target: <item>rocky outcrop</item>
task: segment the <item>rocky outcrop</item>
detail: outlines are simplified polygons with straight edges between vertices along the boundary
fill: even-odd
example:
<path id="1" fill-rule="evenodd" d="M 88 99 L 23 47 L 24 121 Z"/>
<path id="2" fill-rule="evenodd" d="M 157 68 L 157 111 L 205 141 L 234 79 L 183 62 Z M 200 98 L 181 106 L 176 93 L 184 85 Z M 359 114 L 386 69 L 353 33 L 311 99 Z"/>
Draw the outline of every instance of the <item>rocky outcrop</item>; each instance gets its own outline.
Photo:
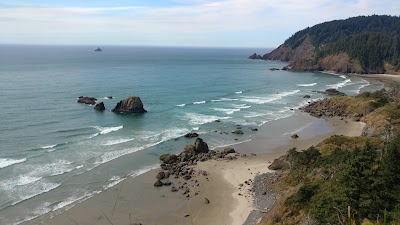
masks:
<path id="1" fill-rule="evenodd" d="M 168 154 L 165 154 L 161 155 L 159 159 L 164 163 L 166 164 L 170 164 L 176 162 L 178 159 L 176 155 L 167 153 Z"/>
<path id="2" fill-rule="evenodd" d="M 274 160 L 268 168 L 272 170 L 286 170 L 290 169 L 292 163 L 294 159 L 294 158 L 298 153 L 295 148 L 288 150 L 287 154 L 284 155 Z"/>
<path id="3" fill-rule="evenodd" d="M 200 136 L 196 133 L 194 131 L 193 133 L 191 132 L 184 135 L 184 137 L 188 138 L 192 138 Z"/>
<path id="4" fill-rule="evenodd" d="M 204 142 L 201 138 L 197 138 L 194 144 L 194 151 L 197 153 L 207 153 L 209 152 L 209 148 L 206 142 Z"/>
<path id="5" fill-rule="evenodd" d="M 81 96 L 79 97 L 77 102 L 80 103 L 89 104 L 87 105 L 92 105 L 96 104 L 97 99 L 93 97 L 87 97 Z"/>
<path id="6" fill-rule="evenodd" d="M 99 102 L 101 103 L 96 104 L 94 108 L 95 110 L 104 111 L 105 110 L 105 106 L 103 102 Z"/>
<path id="7" fill-rule="evenodd" d="M 318 93 L 334 96 L 346 96 L 346 94 L 335 89 L 327 89 L 324 91 L 317 91 Z"/>
<path id="8" fill-rule="evenodd" d="M 140 98 L 136 96 L 132 96 L 120 101 L 115 107 L 112 111 L 112 112 L 121 113 L 146 113 L 147 111 L 143 108 L 143 104 Z"/>
<path id="9" fill-rule="evenodd" d="M 249 55 L 249 59 L 254 59 L 252 60 L 257 59 L 262 59 L 262 56 L 256 53 L 252 54 L 250 57 Z"/>

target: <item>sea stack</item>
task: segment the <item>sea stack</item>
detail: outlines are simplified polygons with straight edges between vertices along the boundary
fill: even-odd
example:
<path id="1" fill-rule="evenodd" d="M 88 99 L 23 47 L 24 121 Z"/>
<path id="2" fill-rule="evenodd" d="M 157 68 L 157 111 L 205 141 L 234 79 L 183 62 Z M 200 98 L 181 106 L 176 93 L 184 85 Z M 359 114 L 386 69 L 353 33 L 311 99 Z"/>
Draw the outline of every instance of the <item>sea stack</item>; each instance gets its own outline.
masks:
<path id="1" fill-rule="evenodd" d="M 147 111 L 143 108 L 143 104 L 140 98 L 136 96 L 132 96 L 122 100 L 118 103 L 117 104 L 113 110 L 112 108 L 112 112 L 121 113 L 146 113 Z"/>
<path id="2" fill-rule="evenodd" d="M 96 104 L 94 108 L 95 110 L 104 111 L 105 110 L 105 106 L 103 102 L 99 102 L 101 103 Z"/>

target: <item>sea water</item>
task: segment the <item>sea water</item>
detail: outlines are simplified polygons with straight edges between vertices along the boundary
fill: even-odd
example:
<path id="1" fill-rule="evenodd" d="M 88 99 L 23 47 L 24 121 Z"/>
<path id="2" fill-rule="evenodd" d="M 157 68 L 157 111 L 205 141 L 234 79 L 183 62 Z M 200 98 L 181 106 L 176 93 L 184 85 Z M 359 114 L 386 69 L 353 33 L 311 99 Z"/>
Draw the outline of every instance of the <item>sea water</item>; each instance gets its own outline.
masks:
<path id="1" fill-rule="evenodd" d="M 246 58 L 254 52 L 268 52 L 268 49 L 166 48 L 158 47 L 126 47 L 104 46 L 102 52 L 96 52 L 94 46 L 0 46 L 0 205 L 0 224 L 17 224 L 49 212 L 58 212 L 110 187 L 131 176 L 136 176 L 158 166 L 158 155 L 165 153 L 177 153 L 187 144 L 195 140 L 181 137 L 188 132 L 196 132 L 213 148 L 249 141 L 252 137 L 252 129 L 272 121 L 291 116 L 295 109 L 324 96 L 313 91 L 335 88 L 350 95 L 356 95 L 368 82 L 360 78 L 305 72 L 271 71 L 270 68 L 283 68 L 288 63 L 273 61 L 251 60 Z M 115 114 L 110 111 L 119 101 L 130 96 L 140 96 L 148 113 L 140 115 Z M 93 106 L 77 103 L 77 96 L 92 96 L 105 103 L 106 112 L 94 111 Z M 230 133 L 240 124 L 245 135 L 238 136 Z M 311 95 L 311 99 L 303 99 L 306 94 Z"/>

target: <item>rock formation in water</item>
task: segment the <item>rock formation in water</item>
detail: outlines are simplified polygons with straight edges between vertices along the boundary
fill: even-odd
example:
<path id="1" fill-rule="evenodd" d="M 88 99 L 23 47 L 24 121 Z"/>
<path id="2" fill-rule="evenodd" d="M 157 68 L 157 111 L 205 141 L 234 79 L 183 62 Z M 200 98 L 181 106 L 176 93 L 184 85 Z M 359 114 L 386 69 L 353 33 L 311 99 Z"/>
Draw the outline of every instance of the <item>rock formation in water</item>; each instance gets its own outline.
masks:
<path id="1" fill-rule="evenodd" d="M 82 103 L 92 105 L 96 104 L 97 99 L 93 97 L 87 97 L 81 96 L 79 97 L 77 102 L 80 103 Z"/>
<path id="2" fill-rule="evenodd" d="M 96 104 L 94 108 L 95 110 L 104 111 L 105 110 L 105 106 L 103 102 L 99 102 L 101 103 Z"/>
<path id="3" fill-rule="evenodd" d="M 136 96 L 132 96 L 122 100 L 118 103 L 117 104 L 113 110 L 112 108 L 112 112 L 121 113 L 146 113 L 147 111 L 143 108 L 143 104 L 140 98 Z"/>

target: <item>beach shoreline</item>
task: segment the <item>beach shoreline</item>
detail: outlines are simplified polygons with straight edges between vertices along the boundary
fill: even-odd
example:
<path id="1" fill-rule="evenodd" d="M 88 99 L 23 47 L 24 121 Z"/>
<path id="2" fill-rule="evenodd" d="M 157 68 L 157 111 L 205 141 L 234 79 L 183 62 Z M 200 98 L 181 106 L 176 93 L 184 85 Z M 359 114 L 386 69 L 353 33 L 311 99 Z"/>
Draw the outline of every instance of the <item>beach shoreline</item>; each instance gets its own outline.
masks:
<path id="1" fill-rule="evenodd" d="M 317 144 L 332 135 L 360 136 L 364 125 L 360 122 L 345 121 L 338 118 L 316 118 L 296 110 L 294 115 L 263 125 L 250 141 L 230 146 L 240 153 L 235 160 L 211 160 L 200 163 L 194 167 L 195 171 L 207 171 L 207 177 L 199 175 L 191 181 L 186 181 L 191 188 L 192 195 L 189 199 L 182 195 L 181 190 L 176 193 L 171 191 L 171 187 L 164 187 L 158 188 L 152 187 L 159 169 L 155 169 L 133 178 L 129 177 L 120 183 L 77 204 L 66 211 L 62 210 L 33 219 L 21 224 L 69 224 L 73 223 L 80 224 L 110 224 L 110 219 L 115 224 L 139 223 L 146 224 L 204 224 L 244 224 L 253 210 L 263 211 L 268 209 L 257 209 L 254 203 L 254 195 L 251 189 L 252 185 L 242 186 L 245 181 L 253 180 L 258 175 L 269 173 L 275 173 L 268 169 L 268 165 L 275 159 L 284 154 L 291 148 L 295 147 L 300 150 Z M 293 123 L 301 121 L 296 130 L 285 130 L 285 123 Z M 186 182 L 181 179 L 170 179 L 175 187 Z M 295 133 L 301 138 L 293 139 L 289 137 Z M 211 204 L 204 204 L 204 198 L 208 198 Z M 367 86 L 362 91 L 372 90 Z M 373 85 L 381 85 L 380 80 Z M 257 153 L 256 157 L 250 153 Z"/>

